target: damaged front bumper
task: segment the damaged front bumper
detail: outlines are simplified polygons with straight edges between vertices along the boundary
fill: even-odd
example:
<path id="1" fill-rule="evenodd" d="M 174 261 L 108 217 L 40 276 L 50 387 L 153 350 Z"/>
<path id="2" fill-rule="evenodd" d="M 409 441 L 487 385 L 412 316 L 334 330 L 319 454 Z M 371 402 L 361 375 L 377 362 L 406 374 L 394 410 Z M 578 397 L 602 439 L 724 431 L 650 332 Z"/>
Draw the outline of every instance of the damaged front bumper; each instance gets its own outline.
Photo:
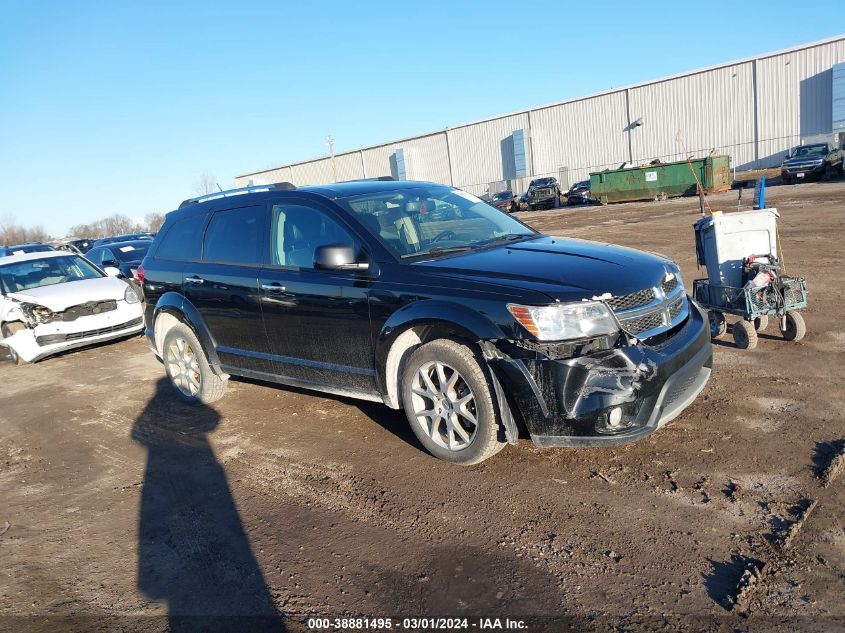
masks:
<path id="1" fill-rule="evenodd" d="M 11 348 L 20 359 L 26 362 L 33 362 L 61 352 L 138 333 L 143 329 L 143 316 L 140 304 L 129 304 L 124 301 L 116 301 L 116 309 L 100 314 L 81 317 L 69 322 L 59 321 L 38 324 L 33 327 L 22 327 L 17 329 L 14 334 L 3 339 L 0 344 Z"/>
<path id="2" fill-rule="evenodd" d="M 489 364 L 502 386 L 511 409 L 524 423 L 534 443 L 541 447 L 570 446 L 608 446 L 632 442 L 647 436 L 680 414 L 697 396 L 708 382 L 712 366 L 712 351 L 707 315 L 690 301 L 689 318 L 658 345 L 640 343 L 596 351 L 569 358 L 555 358 L 539 352 L 530 352 L 498 340 L 495 347 L 498 353 L 487 354 Z"/>

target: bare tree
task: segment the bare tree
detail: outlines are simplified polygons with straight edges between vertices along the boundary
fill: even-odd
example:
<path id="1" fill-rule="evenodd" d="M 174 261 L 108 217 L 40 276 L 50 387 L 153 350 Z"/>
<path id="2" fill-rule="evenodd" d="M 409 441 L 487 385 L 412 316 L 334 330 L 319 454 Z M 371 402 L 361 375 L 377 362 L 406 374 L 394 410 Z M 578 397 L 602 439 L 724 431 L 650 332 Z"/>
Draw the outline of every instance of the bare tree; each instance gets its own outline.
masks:
<path id="1" fill-rule="evenodd" d="M 215 177 L 207 172 L 203 172 L 195 182 L 194 185 L 195 192 L 200 196 L 212 193 L 218 190 Z"/>
<path id="2" fill-rule="evenodd" d="M 49 236 L 42 226 L 26 227 L 17 224 L 13 215 L 4 215 L 0 220 L 0 244 L 5 245 L 14 245 L 29 242 L 42 242 L 48 240 Z"/>
<path id="3" fill-rule="evenodd" d="M 155 212 L 146 214 L 144 219 L 147 226 L 147 230 L 153 233 L 157 233 L 163 224 L 165 220 L 165 214 Z"/>

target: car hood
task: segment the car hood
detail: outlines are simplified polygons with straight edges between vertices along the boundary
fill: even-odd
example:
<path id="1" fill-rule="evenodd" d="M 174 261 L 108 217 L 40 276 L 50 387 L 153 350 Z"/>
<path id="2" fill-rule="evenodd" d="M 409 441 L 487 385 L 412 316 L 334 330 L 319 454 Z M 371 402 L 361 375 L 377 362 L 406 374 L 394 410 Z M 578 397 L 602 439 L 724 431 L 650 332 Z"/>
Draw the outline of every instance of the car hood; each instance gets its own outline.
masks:
<path id="1" fill-rule="evenodd" d="M 783 165 L 803 164 L 820 163 L 824 161 L 824 156 L 802 156 L 800 157 L 794 157 L 787 159 L 783 162 Z"/>
<path id="2" fill-rule="evenodd" d="M 676 265 L 664 257 L 624 247 L 576 239 L 550 236 L 541 236 L 535 239 L 470 252 L 418 264 L 431 274 L 469 280 L 475 280 L 516 289 L 539 291 L 556 300 L 570 301 L 628 294 L 645 288 L 658 286 L 669 271 L 677 272 Z"/>
<path id="3" fill-rule="evenodd" d="M 95 301 L 116 300 L 124 300 L 126 283 L 114 277 L 104 277 L 93 279 L 75 281 L 30 289 L 18 292 L 8 293 L 8 297 L 27 303 L 32 303 L 44 306 L 54 312 L 61 312 L 73 306 Z"/>

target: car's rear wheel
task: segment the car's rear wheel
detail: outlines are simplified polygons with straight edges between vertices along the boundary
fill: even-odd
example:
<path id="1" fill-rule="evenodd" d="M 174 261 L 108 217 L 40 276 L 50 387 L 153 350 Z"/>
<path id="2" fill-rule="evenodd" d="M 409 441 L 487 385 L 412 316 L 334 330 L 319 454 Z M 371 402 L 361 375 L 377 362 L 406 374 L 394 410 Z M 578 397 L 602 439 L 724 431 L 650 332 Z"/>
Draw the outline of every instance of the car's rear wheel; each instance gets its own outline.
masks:
<path id="1" fill-rule="evenodd" d="M 478 359 L 470 348 L 453 340 L 437 339 L 421 346 L 413 352 L 405 365 L 402 387 L 404 409 L 414 433 L 426 449 L 436 457 L 456 464 L 469 465 L 484 461 L 502 449 L 506 442 L 500 436 L 500 427 L 488 376 Z"/>
<path id="2" fill-rule="evenodd" d="M 208 404 L 220 399 L 226 391 L 227 381 L 214 373 L 196 336 L 188 326 L 180 323 L 169 329 L 164 339 L 162 354 L 167 374 L 180 397 L 190 404 Z"/>

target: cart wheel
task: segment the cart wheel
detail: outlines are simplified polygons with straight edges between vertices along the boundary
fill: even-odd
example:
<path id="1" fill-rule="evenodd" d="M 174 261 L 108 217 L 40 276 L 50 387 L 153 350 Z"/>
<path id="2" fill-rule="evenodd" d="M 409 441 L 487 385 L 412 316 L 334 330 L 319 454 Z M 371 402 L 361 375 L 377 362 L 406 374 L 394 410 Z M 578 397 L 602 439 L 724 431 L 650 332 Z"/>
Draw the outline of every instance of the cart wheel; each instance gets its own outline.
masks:
<path id="1" fill-rule="evenodd" d="M 787 311 L 785 315 L 785 329 L 782 320 L 780 326 L 781 332 L 785 340 L 796 342 L 802 340 L 806 333 L 806 327 L 804 319 L 800 313 L 793 311 Z"/>
<path id="2" fill-rule="evenodd" d="M 753 323 L 754 329 L 758 332 L 762 331 L 766 329 L 769 323 L 769 319 L 768 315 L 762 315 L 754 319 Z"/>
<path id="3" fill-rule="evenodd" d="M 741 349 L 754 349 L 758 341 L 757 333 L 752 323 L 748 321 L 742 320 L 734 323 L 732 328 L 734 340 L 737 347 Z"/>
<path id="4" fill-rule="evenodd" d="M 718 338 L 724 335 L 727 330 L 727 325 L 725 317 L 723 313 L 712 311 L 708 311 L 708 316 L 711 338 Z"/>

